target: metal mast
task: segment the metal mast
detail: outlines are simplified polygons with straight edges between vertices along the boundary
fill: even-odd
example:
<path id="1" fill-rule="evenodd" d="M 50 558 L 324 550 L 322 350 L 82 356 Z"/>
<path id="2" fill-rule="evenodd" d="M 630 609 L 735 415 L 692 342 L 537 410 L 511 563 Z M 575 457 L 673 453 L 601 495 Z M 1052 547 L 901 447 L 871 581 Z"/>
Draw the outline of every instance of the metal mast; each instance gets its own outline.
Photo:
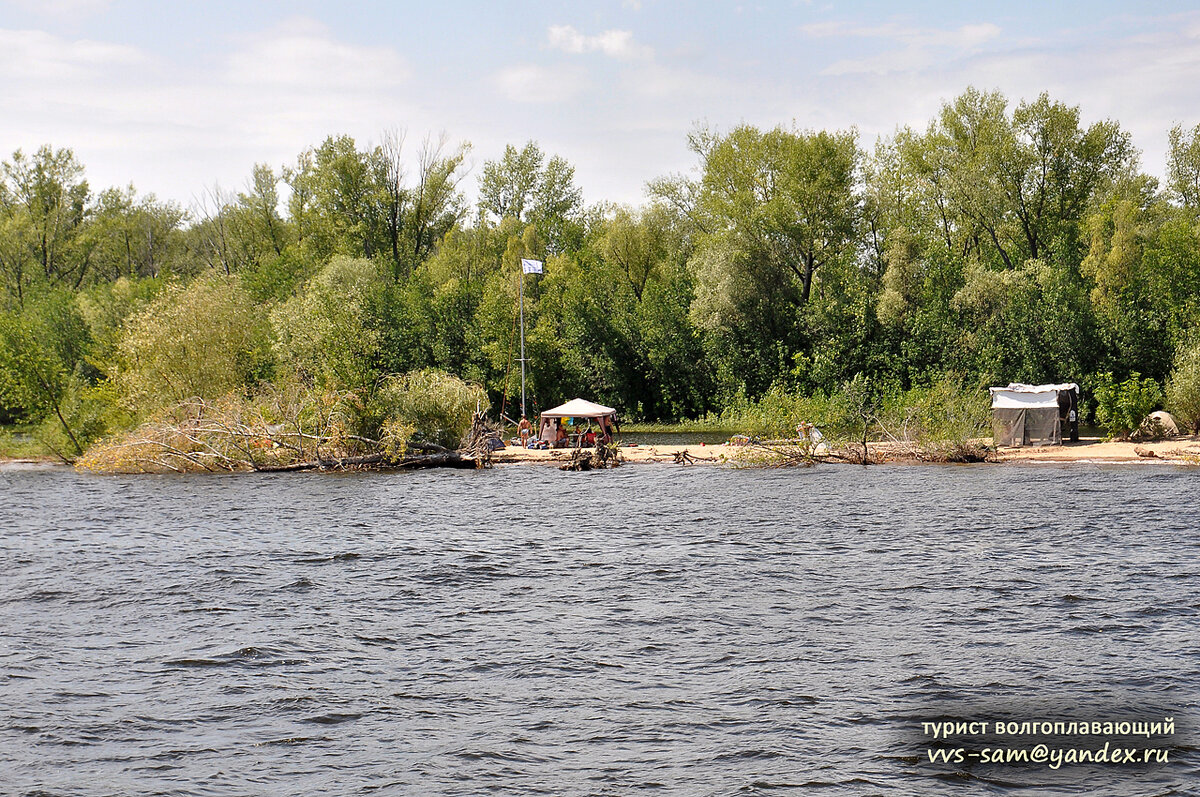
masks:
<path id="1" fill-rule="evenodd" d="M 520 310 L 520 352 L 521 374 L 521 414 L 523 418 L 526 417 L 526 365 L 524 331 L 523 294 L 523 285 L 525 269 L 523 262 L 520 274 L 519 302 Z"/>

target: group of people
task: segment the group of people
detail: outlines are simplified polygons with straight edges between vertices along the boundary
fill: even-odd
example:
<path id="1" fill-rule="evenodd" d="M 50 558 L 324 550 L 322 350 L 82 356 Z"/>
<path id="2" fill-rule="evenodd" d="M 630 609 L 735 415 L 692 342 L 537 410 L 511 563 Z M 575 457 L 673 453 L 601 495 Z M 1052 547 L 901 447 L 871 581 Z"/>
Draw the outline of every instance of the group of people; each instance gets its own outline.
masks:
<path id="1" fill-rule="evenodd" d="M 535 439 L 533 432 L 533 424 L 523 415 L 517 427 L 521 448 L 566 448 L 573 442 L 567 431 L 564 418 L 553 417 L 541 419 L 539 431 Z M 578 442 L 586 446 L 594 446 L 598 439 L 605 443 L 612 442 L 614 433 L 612 419 L 606 415 L 596 419 L 599 428 L 593 428 L 590 421 L 586 429 L 579 433 Z"/>

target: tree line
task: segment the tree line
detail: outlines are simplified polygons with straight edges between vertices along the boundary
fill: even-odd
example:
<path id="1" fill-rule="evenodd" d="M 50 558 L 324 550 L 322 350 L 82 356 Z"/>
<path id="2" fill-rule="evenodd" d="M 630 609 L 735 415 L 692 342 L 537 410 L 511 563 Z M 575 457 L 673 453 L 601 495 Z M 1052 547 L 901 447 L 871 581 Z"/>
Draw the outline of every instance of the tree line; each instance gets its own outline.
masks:
<path id="1" fill-rule="evenodd" d="M 1171 129 L 1167 173 L 1162 181 L 1144 172 L 1129 136 L 1115 120 L 1083 124 L 1079 109 L 1043 96 L 1012 104 L 1001 94 L 970 89 L 945 104 L 925 128 L 901 128 L 867 148 L 854 131 L 813 131 L 790 126 L 692 130 L 693 170 L 652 180 L 641 207 L 585 203 L 571 164 L 530 141 L 481 166 L 474 205 L 466 200 L 468 147 L 431 137 L 412 145 L 396 132 L 365 148 L 348 136 L 331 136 L 280 169 L 257 164 L 240 193 L 210 189 L 191 209 L 124 187 L 93 192 L 75 155 L 65 148 L 15 153 L 0 166 L 0 424 L 42 424 L 58 450 L 76 455 L 101 436 L 136 424 L 164 406 L 290 384 L 354 395 L 363 418 L 383 422 L 370 403 L 393 375 L 438 371 L 482 387 L 494 410 L 514 414 L 519 385 L 516 319 L 521 257 L 544 260 L 545 274 L 524 281 L 532 408 L 538 410 L 580 394 L 647 421 L 698 418 L 778 395 L 830 395 L 857 380 L 881 395 L 952 380 L 969 389 L 1010 382 L 1079 382 L 1089 397 L 1131 385 L 1185 409 L 1200 375 L 1195 329 L 1200 307 L 1200 127 Z"/>

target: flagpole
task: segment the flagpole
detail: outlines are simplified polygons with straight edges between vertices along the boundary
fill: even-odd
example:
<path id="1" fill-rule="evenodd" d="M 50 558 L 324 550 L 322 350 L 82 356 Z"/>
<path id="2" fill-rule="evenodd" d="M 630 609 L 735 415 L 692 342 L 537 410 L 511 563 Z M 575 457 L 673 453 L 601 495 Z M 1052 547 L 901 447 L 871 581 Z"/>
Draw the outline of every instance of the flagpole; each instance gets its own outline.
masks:
<path id="1" fill-rule="evenodd" d="M 521 410 L 522 418 L 526 418 L 526 366 L 524 332 L 523 293 L 523 280 L 525 269 L 523 261 L 521 267 L 519 289 L 520 323 L 520 346 L 521 354 L 520 358 L 521 366 Z"/>

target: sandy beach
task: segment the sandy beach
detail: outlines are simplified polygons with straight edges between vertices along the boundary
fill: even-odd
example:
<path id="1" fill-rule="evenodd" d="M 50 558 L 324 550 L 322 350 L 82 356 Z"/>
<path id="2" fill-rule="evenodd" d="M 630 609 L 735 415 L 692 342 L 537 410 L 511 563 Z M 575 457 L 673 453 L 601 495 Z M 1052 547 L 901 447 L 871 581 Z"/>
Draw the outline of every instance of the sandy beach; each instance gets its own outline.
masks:
<path id="1" fill-rule="evenodd" d="M 1068 442 L 1058 446 L 1000 447 L 995 460 L 1000 463 L 1159 463 L 1200 465 L 1200 436 L 1182 436 L 1162 441 L 1141 443 L 1118 441 L 1107 441 L 1098 437 L 1086 437 L 1075 443 Z M 726 444 L 712 445 L 643 445 L 619 448 L 622 460 L 628 463 L 673 463 L 684 453 L 695 464 L 722 464 L 737 456 L 743 448 Z M 570 449 L 548 450 L 525 450 L 511 447 L 493 453 L 493 461 L 498 464 L 527 464 L 562 465 L 570 459 Z M 898 457 L 891 455 L 888 445 L 870 444 L 871 452 L 886 462 L 913 462 L 911 457 Z M 990 440 L 981 441 L 990 444 Z"/>
<path id="2" fill-rule="evenodd" d="M 1182 436 L 1155 442 L 1108 441 L 1097 437 L 1086 437 L 1075 443 L 1068 442 L 1058 446 L 1001 447 L 990 464 L 1069 463 L 1104 463 L 1200 465 L 1200 436 Z M 658 463 L 690 465 L 720 465 L 729 463 L 747 450 L 741 446 L 688 444 L 684 445 L 640 445 L 619 447 L 622 463 L 635 464 Z M 493 453 L 492 462 L 498 465 L 526 465 L 561 466 L 571 459 L 571 449 L 529 450 L 511 446 Z M 882 464 L 912 464 L 918 461 L 911 456 L 896 452 L 895 446 L 871 443 L 872 457 Z M 48 459 L 0 459 L 0 470 L 15 470 L 63 467 L 63 462 Z M 989 438 L 980 443 L 990 444 Z"/>

